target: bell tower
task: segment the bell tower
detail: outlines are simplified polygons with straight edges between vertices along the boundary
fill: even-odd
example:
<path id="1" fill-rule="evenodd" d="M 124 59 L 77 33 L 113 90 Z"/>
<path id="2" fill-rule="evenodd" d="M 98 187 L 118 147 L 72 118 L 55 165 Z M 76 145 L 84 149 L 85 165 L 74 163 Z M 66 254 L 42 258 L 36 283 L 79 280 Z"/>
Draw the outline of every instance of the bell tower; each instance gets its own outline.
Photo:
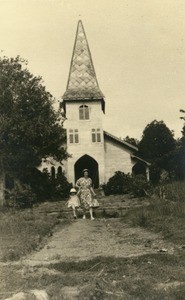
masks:
<path id="1" fill-rule="evenodd" d="M 92 59 L 88 43 L 82 22 L 79 20 L 77 28 L 75 41 L 70 68 L 66 91 L 63 96 L 63 106 L 66 117 L 64 125 L 67 131 L 67 150 L 71 157 L 67 160 L 66 173 L 68 180 L 74 184 L 77 179 L 81 176 L 81 172 L 84 168 L 88 168 L 95 188 L 104 182 L 105 167 L 104 162 L 104 138 L 102 120 L 103 113 L 105 113 L 105 105 L 104 96 L 99 87 Z"/>

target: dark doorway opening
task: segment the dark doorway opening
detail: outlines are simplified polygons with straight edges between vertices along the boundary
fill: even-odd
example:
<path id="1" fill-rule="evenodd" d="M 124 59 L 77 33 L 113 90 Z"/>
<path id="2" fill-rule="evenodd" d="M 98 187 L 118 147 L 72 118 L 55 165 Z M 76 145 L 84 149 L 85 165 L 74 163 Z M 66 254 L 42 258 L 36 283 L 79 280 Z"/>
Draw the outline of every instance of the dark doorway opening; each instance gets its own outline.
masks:
<path id="1" fill-rule="evenodd" d="M 51 168 L 51 178 L 54 179 L 55 179 L 56 175 L 55 171 L 55 167 L 53 165 Z"/>
<path id="2" fill-rule="evenodd" d="M 58 170 L 57 177 L 60 177 L 62 174 L 62 167 L 60 166 L 59 165 Z"/>
<path id="3" fill-rule="evenodd" d="M 146 176 L 146 166 L 145 164 L 141 162 L 138 162 L 133 166 L 132 171 L 133 175 L 142 175 Z"/>
<path id="4" fill-rule="evenodd" d="M 99 186 L 99 170 L 97 161 L 90 156 L 89 155 L 85 155 L 76 161 L 74 168 L 75 174 L 75 182 L 81 177 L 83 176 L 82 172 L 84 169 L 88 169 L 89 171 L 89 176 L 92 180 L 92 184 L 94 188 L 98 188 Z"/>

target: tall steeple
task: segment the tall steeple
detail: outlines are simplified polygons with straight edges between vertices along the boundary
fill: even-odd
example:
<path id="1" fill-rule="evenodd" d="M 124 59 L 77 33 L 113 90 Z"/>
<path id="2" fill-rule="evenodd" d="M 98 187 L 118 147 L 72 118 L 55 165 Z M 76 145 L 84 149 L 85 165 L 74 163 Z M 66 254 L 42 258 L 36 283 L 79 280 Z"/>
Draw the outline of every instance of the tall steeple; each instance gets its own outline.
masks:
<path id="1" fill-rule="evenodd" d="M 104 97 L 99 87 L 90 51 L 83 25 L 81 19 L 78 23 L 75 42 L 72 57 L 69 75 L 66 91 L 63 96 L 63 101 L 84 100 L 102 100 L 102 107 L 104 111 Z"/>

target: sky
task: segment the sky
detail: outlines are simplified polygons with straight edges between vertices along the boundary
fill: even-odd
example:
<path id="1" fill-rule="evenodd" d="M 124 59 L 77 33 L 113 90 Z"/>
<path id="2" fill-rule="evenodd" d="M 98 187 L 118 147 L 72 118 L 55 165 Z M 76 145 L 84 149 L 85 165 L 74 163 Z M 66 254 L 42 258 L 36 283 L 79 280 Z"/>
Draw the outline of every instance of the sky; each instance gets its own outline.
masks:
<path id="1" fill-rule="evenodd" d="M 28 60 L 28 68 L 33 74 L 42 76 L 46 88 L 57 100 L 61 99 L 66 87 L 78 19 L 82 20 L 88 40 L 96 73 L 100 88 L 105 96 L 106 106 L 106 113 L 103 119 L 105 130 L 121 138 L 128 136 L 140 139 L 145 126 L 155 119 L 159 121 L 163 120 L 170 129 L 175 131 L 175 137 L 180 137 L 183 122 L 180 118 L 180 108 L 185 109 L 185 0 L 179 0 L 59 0 L 0 0 L 0 45 L 1 55 L 14 57 L 18 55 Z"/>

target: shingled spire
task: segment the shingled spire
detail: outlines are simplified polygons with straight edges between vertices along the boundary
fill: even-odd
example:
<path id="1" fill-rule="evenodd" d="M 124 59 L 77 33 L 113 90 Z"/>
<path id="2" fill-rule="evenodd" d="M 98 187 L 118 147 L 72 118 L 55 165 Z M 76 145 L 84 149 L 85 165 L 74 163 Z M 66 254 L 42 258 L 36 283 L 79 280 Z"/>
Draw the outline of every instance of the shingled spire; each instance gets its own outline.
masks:
<path id="1" fill-rule="evenodd" d="M 75 42 L 72 57 L 69 75 L 66 91 L 63 96 L 63 101 L 72 100 L 102 100 L 104 103 L 104 97 L 99 87 L 94 68 L 90 51 L 85 32 L 83 26 L 82 21 L 79 21 L 78 23 Z"/>

